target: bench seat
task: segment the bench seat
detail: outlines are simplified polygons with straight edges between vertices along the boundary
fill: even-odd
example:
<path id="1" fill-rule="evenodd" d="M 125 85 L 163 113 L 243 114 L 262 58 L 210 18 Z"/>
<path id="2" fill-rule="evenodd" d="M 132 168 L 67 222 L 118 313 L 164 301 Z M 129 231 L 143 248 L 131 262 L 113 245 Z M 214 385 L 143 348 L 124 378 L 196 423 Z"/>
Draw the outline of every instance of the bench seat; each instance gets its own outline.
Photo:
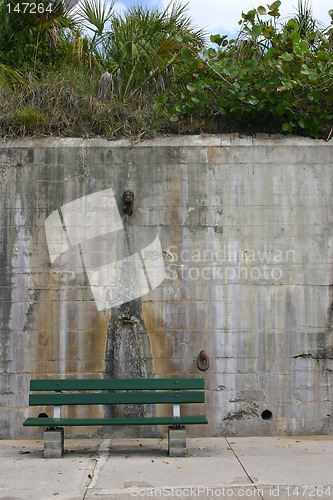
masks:
<path id="1" fill-rule="evenodd" d="M 30 417 L 22 424 L 25 426 L 45 426 L 49 427 L 70 426 L 122 426 L 145 425 L 167 425 L 180 426 L 192 424 L 207 424 L 208 422 L 206 417 L 202 415 L 195 415 L 191 416 L 171 417 L 173 416 L 160 417 L 124 418 L 45 418 L 45 425 L 42 419 L 37 417 L 35 418 Z"/>

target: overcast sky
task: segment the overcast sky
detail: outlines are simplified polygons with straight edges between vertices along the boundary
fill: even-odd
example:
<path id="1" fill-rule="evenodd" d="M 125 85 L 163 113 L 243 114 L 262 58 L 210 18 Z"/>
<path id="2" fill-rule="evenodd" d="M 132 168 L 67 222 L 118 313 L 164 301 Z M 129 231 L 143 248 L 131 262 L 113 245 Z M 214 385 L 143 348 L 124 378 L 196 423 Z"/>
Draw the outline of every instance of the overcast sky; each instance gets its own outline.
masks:
<path id="1" fill-rule="evenodd" d="M 246 12 L 251 9 L 262 5 L 266 7 L 268 2 L 264 0 L 191 0 L 181 2 L 184 4 L 189 3 L 189 13 L 197 27 L 206 29 L 209 34 L 213 33 L 228 34 L 235 35 L 238 31 L 238 22 L 240 19 L 242 11 Z M 315 18 L 320 21 L 327 27 L 330 22 L 330 18 L 327 11 L 333 8 L 333 0 L 312 0 L 313 12 Z M 169 4 L 169 0 L 158 0 L 154 1 L 146 0 L 123 0 L 116 2 L 116 10 L 121 11 L 125 9 L 129 6 L 140 4 L 144 5 L 164 7 Z M 283 0 L 280 8 L 281 18 L 293 15 L 297 6 L 298 0 Z"/>

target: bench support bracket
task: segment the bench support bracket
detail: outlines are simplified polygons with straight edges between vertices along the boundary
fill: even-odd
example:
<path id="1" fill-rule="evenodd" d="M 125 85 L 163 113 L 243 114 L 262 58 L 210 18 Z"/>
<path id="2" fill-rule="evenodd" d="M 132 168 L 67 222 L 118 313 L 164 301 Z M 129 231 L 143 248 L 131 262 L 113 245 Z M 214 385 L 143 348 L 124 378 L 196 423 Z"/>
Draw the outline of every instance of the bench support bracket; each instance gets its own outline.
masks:
<path id="1" fill-rule="evenodd" d="M 180 417 L 180 404 L 173 404 L 173 416 L 176 417 Z"/>
<path id="2" fill-rule="evenodd" d="M 44 458 L 61 458 L 64 452 L 64 427 L 58 427 L 56 428 L 47 428 L 44 432 Z"/>
<path id="3" fill-rule="evenodd" d="M 168 430 L 168 453 L 170 457 L 184 457 L 186 452 L 186 431 L 185 427 L 180 426 L 174 427 L 176 426 L 170 426 Z"/>

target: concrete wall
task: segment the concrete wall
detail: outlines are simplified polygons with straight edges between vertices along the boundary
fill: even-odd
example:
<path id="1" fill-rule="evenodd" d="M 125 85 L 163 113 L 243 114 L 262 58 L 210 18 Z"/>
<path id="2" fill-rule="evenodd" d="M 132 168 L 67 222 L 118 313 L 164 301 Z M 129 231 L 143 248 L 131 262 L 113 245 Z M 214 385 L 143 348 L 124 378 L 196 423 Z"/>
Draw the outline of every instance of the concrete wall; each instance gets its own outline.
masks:
<path id="1" fill-rule="evenodd" d="M 28 409 L 29 379 L 36 377 L 51 377 L 204 376 L 207 388 L 205 406 L 190 411 L 208 415 L 209 425 L 190 430 L 194 435 L 258 435 L 332 433 L 333 315 L 332 144 L 301 138 L 263 137 L 252 139 L 226 135 L 209 137 L 166 137 L 133 145 L 125 141 L 65 139 L 35 139 L 0 143 L 1 206 L 0 359 L 0 438 L 30 438 L 41 432 L 22 427 L 23 419 L 44 409 Z M 53 268 L 51 264 L 45 234 L 45 220 L 54 211 L 73 200 L 110 188 L 114 191 L 125 227 L 154 228 L 160 237 L 167 277 L 159 287 L 140 298 L 111 310 L 98 311 L 85 273 Z M 134 212 L 131 217 L 123 214 L 121 196 L 126 187 L 136 194 Z M 195 360 L 203 348 L 208 353 L 210 364 L 208 371 L 199 372 Z M 96 415 L 94 408 L 69 409 L 69 415 Z M 107 430 L 84 429 L 88 433 L 111 433 Z M 266 420 L 261 417 L 265 409 L 273 415 Z M 110 414 L 110 410 L 101 408 L 96 414 Z"/>

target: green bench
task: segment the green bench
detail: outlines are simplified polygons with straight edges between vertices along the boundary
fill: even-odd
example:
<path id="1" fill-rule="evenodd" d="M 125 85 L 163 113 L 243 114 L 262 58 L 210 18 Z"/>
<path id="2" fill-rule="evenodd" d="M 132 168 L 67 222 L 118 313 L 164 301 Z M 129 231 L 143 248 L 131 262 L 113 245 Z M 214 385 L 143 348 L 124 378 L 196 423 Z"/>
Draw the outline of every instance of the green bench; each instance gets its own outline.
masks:
<path id="1" fill-rule="evenodd" d="M 180 415 L 180 405 L 191 403 L 205 403 L 204 378 L 184 378 L 174 379 L 169 379 L 82 379 L 30 380 L 30 387 L 29 406 L 48 407 L 53 405 L 53 418 L 48 417 L 45 413 L 40 413 L 40 416 L 27 418 L 24 422 L 23 426 L 33 426 L 46 427 L 44 434 L 44 457 L 49 458 L 62 456 L 64 449 L 64 426 L 127 426 L 150 425 L 169 425 L 168 446 L 169 456 L 185 456 L 186 434 L 185 425 L 196 424 L 208 424 L 207 418 L 203 415 Z M 62 406 L 73 405 L 130 405 L 154 404 L 173 404 L 173 414 L 169 416 L 136 417 L 116 418 L 62 418 L 61 413 Z"/>

